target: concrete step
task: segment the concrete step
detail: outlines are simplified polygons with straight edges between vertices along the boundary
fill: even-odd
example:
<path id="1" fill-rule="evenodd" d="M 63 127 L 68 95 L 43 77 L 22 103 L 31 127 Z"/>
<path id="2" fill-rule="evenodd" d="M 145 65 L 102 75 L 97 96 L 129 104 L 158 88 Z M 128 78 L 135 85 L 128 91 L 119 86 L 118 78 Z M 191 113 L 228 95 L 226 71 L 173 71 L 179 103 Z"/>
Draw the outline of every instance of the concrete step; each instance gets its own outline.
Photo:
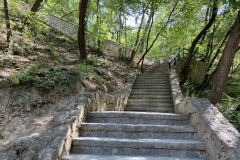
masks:
<path id="1" fill-rule="evenodd" d="M 144 107 L 148 108 L 163 107 L 172 107 L 173 109 L 173 103 L 171 102 L 164 102 L 158 103 L 154 102 L 156 103 L 152 102 L 154 103 L 150 102 L 128 102 L 126 105 L 126 107 Z"/>
<path id="2" fill-rule="evenodd" d="M 105 112 L 90 112 L 87 116 L 87 122 L 94 123 L 112 123 L 131 124 L 143 124 L 166 125 L 184 125 L 189 124 L 188 119 L 189 121 L 189 115 L 180 114 L 160 113 L 136 112 L 132 112 L 122 111 L 123 112 L 115 111 L 107 111 Z"/>
<path id="3" fill-rule="evenodd" d="M 139 107 L 137 106 L 142 107 L 152 108 L 157 107 L 173 107 L 173 103 L 172 102 L 168 102 L 162 103 L 164 102 L 158 103 L 144 102 L 145 103 L 138 102 L 140 103 L 136 102 L 131 102 L 133 103 L 129 102 L 126 104 L 126 107 Z"/>
<path id="4" fill-rule="evenodd" d="M 163 85 L 170 86 L 170 83 L 168 81 L 164 82 L 159 82 L 161 81 L 155 82 L 146 82 L 136 81 L 135 80 L 134 85 L 138 84 L 136 85 L 145 85 L 143 84 L 148 85 L 157 85 L 155 86 L 159 85 Z"/>
<path id="5" fill-rule="evenodd" d="M 166 75 L 138 75 L 137 78 L 164 78 L 169 79 L 169 75 L 165 74 Z"/>
<path id="6" fill-rule="evenodd" d="M 95 155 L 84 155 L 72 154 L 70 155 L 66 158 L 63 160 L 205 160 L 207 159 L 191 158 L 187 158 L 171 157 L 154 157 L 146 156 L 148 157 L 144 156 L 145 157 L 141 156 L 111 156 Z"/>
<path id="7" fill-rule="evenodd" d="M 147 99 L 151 100 L 160 99 L 172 99 L 172 97 L 170 93 L 167 93 L 167 95 L 165 94 L 160 95 L 152 94 L 153 95 L 149 94 L 147 95 L 133 94 L 130 95 L 129 99 Z"/>
<path id="8" fill-rule="evenodd" d="M 139 88 L 135 88 L 131 91 L 134 92 L 155 92 L 153 93 L 158 92 L 170 92 L 170 88 L 149 88 L 143 89 Z"/>
<path id="9" fill-rule="evenodd" d="M 95 137 L 81 137 L 79 138 L 73 139 L 72 146 L 72 153 L 77 154 L 75 153 L 82 154 L 89 154 L 110 155 L 124 155 L 133 156 L 137 155 L 142 156 L 163 156 L 189 158 L 204 158 L 205 154 L 205 144 L 199 141 L 195 140 L 190 140 L 168 139 L 117 139 L 113 138 Z"/>
<path id="10" fill-rule="evenodd" d="M 145 83 L 154 82 L 166 82 L 167 83 L 168 82 L 169 84 L 169 80 L 167 79 L 138 79 L 138 78 L 134 81 L 137 82 L 147 82 Z"/>
<path id="11" fill-rule="evenodd" d="M 165 102 L 173 103 L 173 102 L 172 98 L 168 98 L 156 99 L 150 99 L 140 98 L 138 99 L 134 98 L 136 99 L 129 98 L 128 101 L 129 104 L 134 103 L 140 103 L 144 104 L 151 103 L 151 104 L 155 103 L 153 104 L 158 103 L 167 103 Z"/>
<path id="12" fill-rule="evenodd" d="M 142 112 L 157 112 L 170 113 L 174 113 L 174 108 L 172 107 L 154 107 L 138 106 L 137 107 L 135 106 L 133 107 L 132 105 L 131 107 L 127 107 L 123 110 L 127 111 L 131 111 Z"/>
<path id="13" fill-rule="evenodd" d="M 171 96 L 171 92 L 169 91 L 159 91 L 155 92 L 151 91 L 152 92 L 146 91 L 142 91 L 132 90 L 131 95 L 144 95 L 142 96 L 147 95 L 164 95 Z"/>
<path id="14" fill-rule="evenodd" d="M 169 80 L 169 77 L 137 77 L 137 80 Z"/>
<path id="15" fill-rule="evenodd" d="M 169 75 L 167 74 L 163 74 L 165 75 L 138 75 L 137 78 L 156 78 L 159 79 L 157 78 L 164 79 L 169 79 Z"/>
<path id="16" fill-rule="evenodd" d="M 157 79 L 158 81 L 158 79 L 163 80 L 161 79 L 165 80 L 165 79 L 169 80 L 169 76 L 167 75 L 163 75 L 159 76 L 157 75 L 153 76 L 149 76 L 141 75 L 142 76 L 137 76 L 137 79 L 151 79 L 149 80 L 153 79 Z"/>
<path id="17" fill-rule="evenodd" d="M 135 85 L 134 84 L 133 89 L 169 89 L 170 90 L 171 89 L 170 86 L 166 85 L 159 86 L 157 85 L 158 86 L 148 85 L 143 86 L 145 85 Z"/>
<path id="18" fill-rule="evenodd" d="M 165 139 L 163 138 L 172 139 L 195 139 L 196 137 L 196 128 L 192 126 L 188 125 L 162 125 L 140 124 L 129 124 L 107 123 L 84 123 L 81 125 L 80 132 L 80 137 L 102 137 L 126 139 Z"/>

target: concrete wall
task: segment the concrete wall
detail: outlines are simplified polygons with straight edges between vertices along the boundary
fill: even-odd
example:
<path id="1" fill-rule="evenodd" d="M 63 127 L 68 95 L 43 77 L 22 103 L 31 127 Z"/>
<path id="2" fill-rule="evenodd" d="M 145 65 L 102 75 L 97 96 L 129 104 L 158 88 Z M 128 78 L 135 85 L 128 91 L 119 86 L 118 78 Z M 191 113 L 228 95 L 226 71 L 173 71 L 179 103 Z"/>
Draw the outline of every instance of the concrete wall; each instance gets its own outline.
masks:
<path id="1" fill-rule="evenodd" d="M 207 156 L 212 160 L 240 160 L 240 134 L 234 127 L 221 113 L 217 108 L 208 101 L 208 99 L 190 98 L 185 99 L 182 93 L 180 88 L 178 79 L 175 70 L 169 70 L 169 74 L 172 93 L 174 105 L 175 112 L 185 114 L 190 114 L 190 123 L 196 126 L 198 131 L 197 134 L 198 139 L 199 139 L 206 143 L 207 152 Z"/>

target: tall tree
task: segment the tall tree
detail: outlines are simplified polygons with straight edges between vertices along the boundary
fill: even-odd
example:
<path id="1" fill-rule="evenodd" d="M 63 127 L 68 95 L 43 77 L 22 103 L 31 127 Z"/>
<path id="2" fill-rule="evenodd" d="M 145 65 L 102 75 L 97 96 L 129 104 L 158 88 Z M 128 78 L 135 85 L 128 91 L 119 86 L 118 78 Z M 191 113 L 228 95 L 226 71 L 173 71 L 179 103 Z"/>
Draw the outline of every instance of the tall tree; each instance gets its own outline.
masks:
<path id="1" fill-rule="evenodd" d="M 100 0 L 97 0 L 97 17 L 96 22 L 98 27 L 97 32 L 99 34 L 100 34 L 99 31 L 100 22 L 100 18 L 99 13 L 100 15 L 99 9 L 100 11 L 99 7 L 100 9 Z M 101 42 L 99 38 L 97 38 L 97 42 L 98 50 L 101 46 L 100 47 L 101 43 Z"/>
<path id="2" fill-rule="evenodd" d="M 144 52 L 144 44 L 146 37 L 147 32 L 149 29 L 150 24 L 153 16 L 154 16 L 154 11 L 152 6 L 151 12 L 148 18 L 146 26 L 144 30 L 144 32 L 141 40 L 140 43 L 141 47 L 140 45 L 140 51 L 141 53 Z"/>
<path id="3" fill-rule="evenodd" d="M 139 42 L 140 33 L 144 22 L 145 16 L 145 5 L 143 5 L 143 10 L 141 22 L 139 26 L 136 39 L 135 43 L 134 48 L 131 53 L 130 63 L 131 65 L 133 61 L 137 51 L 137 47 Z"/>
<path id="4" fill-rule="evenodd" d="M 148 43 L 152 27 L 152 23 L 149 30 L 147 41 L 147 43 L 146 50 L 143 55 L 140 59 L 137 64 L 138 67 L 139 65 L 142 61 L 142 65 L 144 60 L 144 59 L 147 54 L 151 49 L 154 45 L 155 43 L 158 39 L 161 34 L 161 33 L 167 26 L 170 21 L 173 14 L 176 8 L 179 1 L 180 0 L 177 0 L 175 4 L 174 5 L 174 6 L 169 15 L 167 21 L 164 25 L 160 30 L 153 41 L 151 45 L 148 47 Z M 152 22 L 153 24 L 153 16 L 152 18 Z"/>
<path id="5" fill-rule="evenodd" d="M 198 35 L 193 41 L 191 46 L 189 50 L 188 56 L 185 63 L 183 68 L 182 71 L 182 77 L 180 83 L 180 85 L 183 85 L 187 79 L 189 70 L 189 66 L 191 61 L 193 57 L 193 54 L 195 47 L 200 39 L 201 39 L 210 27 L 211 27 L 217 16 L 218 9 L 217 8 L 217 4 L 216 0 L 214 0 L 212 14 L 211 18 L 208 23 Z"/>
<path id="6" fill-rule="evenodd" d="M 32 16 L 38 11 L 40 7 L 43 2 L 43 0 L 36 0 L 33 5 L 31 9 L 31 13 L 30 16 L 26 17 L 24 24 L 24 25 L 28 25 L 31 23 L 27 20 Z"/>
<path id="7" fill-rule="evenodd" d="M 218 56 L 220 52 L 222 47 L 224 46 L 225 42 L 227 39 L 230 33 L 230 29 L 225 36 L 221 44 L 215 54 L 215 55 L 211 61 L 206 72 L 207 72 L 205 76 L 204 80 L 200 86 L 199 89 L 203 90 L 206 85 L 205 84 L 207 83 L 209 76 L 208 72 L 209 72 L 212 67 L 213 64 L 215 60 Z"/>
<path id="8" fill-rule="evenodd" d="M 10 42 L 11 34 L 12 36 L 10 25 L 9 12 L 8 8 L 8 4 L 7 0 L 4 0 L 4 9 L 6 22 L 7 36 L 7 42 Z"/>
<path id="9" fill-rule="evenodd" d="M 79 11 L 80 9 L 79 16 L 79 21 L 78 38 L 78 42 L 80 54 L 80 58 L 81 60 L 85 60 L 87 59 L 86 44 L 85 32 L 86 28 L 86 19 L 88 4 L 89 1 L 87 0 L 80 0 L 79 3 Z"/>
<path id="10" fill-rule="evenodd" d="M 239 10 L 238 15 L 235 21 L 231 32 L 229 36 L 229 38 L 224 49 L 224 51 L 217 68 L 216 75 L 213 84 L 213 86 L 208 97 L 208 98 L 212 104 L 214 104 L 218 103 L 221 99 L 222 95 L 226 85 L 227 77 L 228 79 L 228 74 L 230 70 L 234 57 L 238 49 L 238 47 L 240 40 L 240 12 Z"/>

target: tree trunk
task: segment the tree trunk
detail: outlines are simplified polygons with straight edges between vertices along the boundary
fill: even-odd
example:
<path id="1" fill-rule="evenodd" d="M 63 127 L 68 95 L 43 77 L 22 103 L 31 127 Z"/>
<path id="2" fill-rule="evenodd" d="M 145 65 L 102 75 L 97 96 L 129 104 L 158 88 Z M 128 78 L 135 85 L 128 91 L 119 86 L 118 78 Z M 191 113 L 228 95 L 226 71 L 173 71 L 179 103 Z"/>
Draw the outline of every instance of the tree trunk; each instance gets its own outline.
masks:
<path id="1" fill-rule="evenodd" d="M 9 44 L 10 40 L 10 39 L 12 35 L 10 25 L 9 12 L 8 8 L 8 4 L 7 0 L 4 0 L 4 8 L 6 23 L 7 37 L 7 41 Z"/>
<path id="2" fill-rule="evenodd" d="M 44 0 L 36 0 L 31 9 L 31 13 L 32 12 L 36 13 L 40 7 L 43 1 Z"/>
<path id="3" fill-rule="evenodd" d="M 125 22 L 124 20 L 125 24 L 125 51 L 124 60 L 125 62 L 125 58 L 127 57 L 127 19 L 125 16 L 124 18 Z"/>
<path id="4" fill-rule="evenodd" d="M 229 38 L 224 49 L 224 51 L 219 63 L 219 66 L 216 72 L 216 75 L 214 81 L 213 86 L 211 90 L 208 98 L 212 104 L 214 104 L 218 103 L 221 99 L 223 92 L 225 88 L 229 72 L 235 55 L 238 49 L 238 47 L 240 40 L 240 12 L 239 10 L 238 15 L 235 21 L 231 32 L 229 36 Z"/>
<path id="5" fill-rule="evenodd" d="M 208 20 L 209 11 L 210 7 L 208 7 L 206 11 L 205 20 L 205 26 L 207 24 Z M 205 32 L 205 33 L 202 37 L 201 42 L 203 42 L 207 34 L 207 32 Z"/>
<path id="6" fill-rule="evenodd" d="M 204 89 L 202 87 L 204 86 L 208 79 L 208 77 L 209 77 L 207 73 L 209 72 L 215 60 L 218 56 L 221 50 L 221 48 L 222 48 L 230 33 L 230 29 L 225 36 L 221 44 L 215 54 L 215 55 L 211 61 L 206 72 L 206 74 L 203 82 L 199 88 L 200 90 Z"/>
<path id="7" fill-rule="evenodd" d="M 143 13 L 140 25 L 138 29 L 137 35 L 135 43 L 134 48 L 131 53 L 130 63 L 131 65 L 133 61 L 137 51 L 136 47 L 138 46 L 140 34 L 143 24 L 145 16 L 145 4 L 143 7 Z"/>
<path id="8" fill-rule="evenodd" d="M 100 23 L 99 10 L 99 8 L 100 0 L 97 0 L 97 21 L 96 21 L 98 25 L 98 27 L 99 29 Z M 99 49 L 101 46 L 101 42 L 99 38 L 97 40 L 97 45 Z M 99 30 L 98 28 L 97 31 L 99 35 Z"/>
<path id="9" fill-rule="evenodd" d="M 39 9 L 41 5 L 43 2 L 43 0 L 36 0 L 31 9 L 31 15 L 27 17 L 26 18 L 24 22 L 24 25 L 30 25 L 30 22 L 28 21 L 29 17 L 34 15 Z"/>
<path id="10" fill-rule="evenodd" d="M 118 49 L 119 55 L 119 57 L 123 57 L 122 53 L 121 42 L 122 28 L 122 14 L 120 11 L 119 16 L 119 40 L 118 38 L 119 42 L 118 40 L 119 47 L 119 51 Z"/>
<path id="11" fill-rule="evenodd" d="M 141 45 L 140 49 L 140 53 L 144 52 L 144 44 L 146 37 L 147 32 L 149 29 L 149 25 L 150 27 L 151 20 L 154 15 L 154 13 L 153 8 L 148 18 L 147 23 L 143 34 L 140 44 L 141 42 L 140 46 Z"/>
<path id="12" fill-rule="evenodd" d="M 151 30 L 152 27 L 152 23 L 151 26 L 148 34 L 147 47 L 146 45 L 146 50 L 143 55 L 140 59 L 137 64 L 138 67 L 141 61 L 144 61 L 144 59 L 147 54 L 151 49 L 157 40 L 161 33 L 163 31 L 170 21 L 173 13 L 174 13 L 175 9 L 176 8 L 179 1 L 177 1 L 174 5 L 174 6 L 168 17 L 167 22 L 165 24 L 158 33 L 154 40 L 153 41 L 149 48 L 148 47 L 148 43 Z M 153 24 L 153 16 L 152 18 L 152 22 Z M 143 62 L 142 63 L 143 65 Z"/>
<path id="13" fill-rule="evenodd" d="M 81 60 L 85 60 L 87 59 L 86 44 L 85 34 L 86 26 L 86 19 L 88 4 L 88 0 L 80 0 L 79 3 L 79 11 L 80 9 L 79 16 L 79 24 L 78 37 L 78 41 L 80 54 L 80 58 Z"/>
<path id="14" fill-rule="evenodd" d="M 187 79 L 188 76 L 189 66 L 192 59 L 194 50 L 196 45 L 197 45 L 198 42 L 205 33 L 212 25 L 216 18 L 218 9 L 217 8 L 216 1 L 214 1 L 212 14 L 211 18 L 208 23 L 204 28 L 193 41 L 191 46 L 189 50 L 188 56 L 184 66 L 182 70 L 182 76 L 181 80 L 179 84 L 182 85 L 184 84 Z"/>

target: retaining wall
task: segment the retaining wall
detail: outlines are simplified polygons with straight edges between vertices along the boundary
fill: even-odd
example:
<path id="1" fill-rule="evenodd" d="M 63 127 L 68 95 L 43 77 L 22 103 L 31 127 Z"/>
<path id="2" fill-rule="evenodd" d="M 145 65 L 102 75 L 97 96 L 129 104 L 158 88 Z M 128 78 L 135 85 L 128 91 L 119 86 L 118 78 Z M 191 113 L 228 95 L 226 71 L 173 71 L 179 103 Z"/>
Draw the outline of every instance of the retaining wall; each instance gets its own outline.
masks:
<path id="1" fill-rule="evenodd" d="M 234 127 L 222 114 L 215 106 L 210 103 L 208 99 L 190 98 L 185 99 L 182 93 L 179 85 L 179 81 L 176 74 L 175 70 L 171 69 L 173 70 L 169 70 L 169 77 L 171 88 L 173 98 L 174 108 L 176 113 L 186 114 L 190 114 L 190 123 L 196 126 L 198 131 L 197 134 L 198 139 L 202 140 L 206 144 L 206 148 L 207 156 L 212 160 L 240 160 L 240 134 Z"/>
<path id="2" fill-rule="evenodd" d="M 63 111 L 59 115 L 55 116 L 51 123 L 50 127 L 45 133 L 41 135 L 35 135 L 27 137 L 23 137 L 16 140 L 15 146 L 14 148 L 18 154 L 22 154 L 20 159 L 29 160 L 59 160 L 63 158 L 68 155 L 70 150 L 72 139 L 78 137 L 79 133 L 79 128 L 81 127 L 81 123 L 85 121 L 86 116 L 88 112 L 97 111 L 97 112 L 106 111 L 123 111 L 126 104 L 129 96 L 132 89 L 132 86 L 136 78 L 137 73 L 134 73 L 127 78 L 127 82 L 124 88 L 119 92 L 113 95 L 106 94 L 92 93 L 83 93 L 78 95 L 74 98 L 68 103 Z"/>

